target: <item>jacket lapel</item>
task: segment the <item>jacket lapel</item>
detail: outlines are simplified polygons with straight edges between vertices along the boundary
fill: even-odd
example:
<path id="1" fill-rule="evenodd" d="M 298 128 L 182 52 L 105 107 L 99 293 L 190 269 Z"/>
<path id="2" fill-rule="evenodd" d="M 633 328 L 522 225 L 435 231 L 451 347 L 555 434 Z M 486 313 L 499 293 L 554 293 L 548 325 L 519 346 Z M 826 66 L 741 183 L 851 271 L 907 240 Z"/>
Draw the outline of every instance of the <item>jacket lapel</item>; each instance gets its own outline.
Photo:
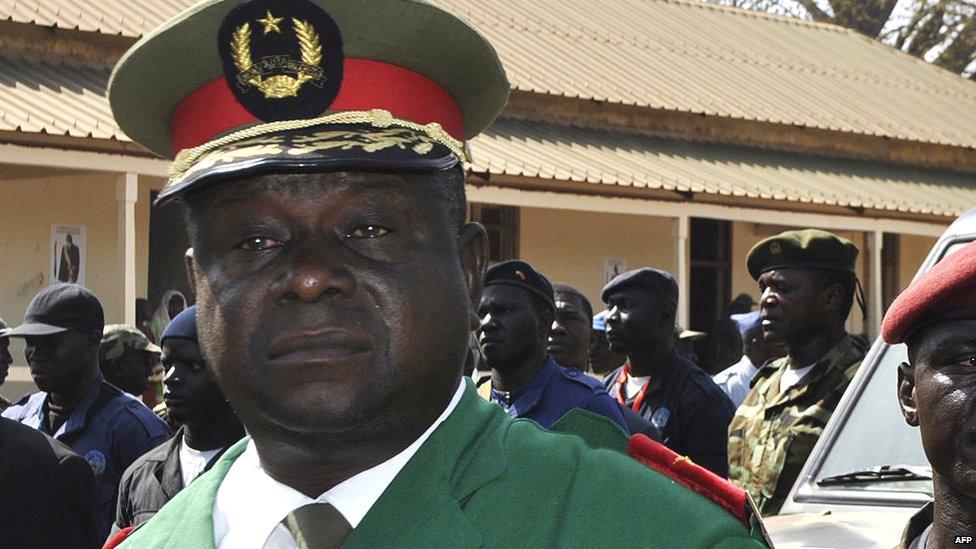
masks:
<path id="1" fill-rule="evenodd" d="M 467 379 L 464 393 L 457 407 L 437 429 L 401 471 L 348 539 L 344 547 L 407 546 L 480 546 L 482 542 L 479 532 L 464 514 L 461 505 L 468 496 L 504 473 L 505 464 L 500 461 L 503 432 L 500 428 L 506 423 L 507 417 L 499 408 L 480 399 L 472 383 Z"/>
<path id="2" fill-rule="evenodd" d="M 183 431 L 182 426 L 177 434 L 169 440 L 169 447 L 165 459 L 156 466 L 154 474 L 162 490 L 170 500 L 183 488 L 181 469 L 179 458 L 179 448 L 182 443 Z"/>

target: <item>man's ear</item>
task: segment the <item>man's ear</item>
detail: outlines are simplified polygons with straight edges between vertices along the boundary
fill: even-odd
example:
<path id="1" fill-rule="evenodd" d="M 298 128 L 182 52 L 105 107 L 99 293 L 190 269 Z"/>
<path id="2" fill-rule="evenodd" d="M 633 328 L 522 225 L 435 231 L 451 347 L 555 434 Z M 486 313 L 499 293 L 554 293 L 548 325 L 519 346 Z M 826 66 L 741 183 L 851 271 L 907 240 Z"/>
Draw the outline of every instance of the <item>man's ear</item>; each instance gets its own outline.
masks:
<path id="1" fill-rule="evenodd" d="M 474 330 L 478 327 L 480 320 L 476 312 L 480 302 L 488 259 L 488 247 L 487 234 L 481 223 L 473 222 L 464 225 L 458 234 L 458 254 L 462 270 L 464 274 L 469 296 L 469 329 Z"/>
<path id="2" fill-rule="evenodd" d="M 185 266 L 189 283 L 194 295 L 197 294 L 196 288 L 197 284 L 197 275 L 195 269 L 195 260 L 193 247 L 186 249 L 184 258 Z"/>
<path id="3" fill-rule="evenodd" d="M 843 285 L 839 284 L 834 284 L 825 289 L 821 295 L 822 297 L 822 302 L 826 311 L 836 311 L 840 309 L 844 290 Z"/>
<path id="4" fill-rule="evenodd" d="M 898 368 L 897 378 L 898 382 L 898 398 L 900 407 L 903 415 L 908 424 L 915 427 L 919 426 L 917 411 L 914 370 L 907 363 L 901 363 Z"/>

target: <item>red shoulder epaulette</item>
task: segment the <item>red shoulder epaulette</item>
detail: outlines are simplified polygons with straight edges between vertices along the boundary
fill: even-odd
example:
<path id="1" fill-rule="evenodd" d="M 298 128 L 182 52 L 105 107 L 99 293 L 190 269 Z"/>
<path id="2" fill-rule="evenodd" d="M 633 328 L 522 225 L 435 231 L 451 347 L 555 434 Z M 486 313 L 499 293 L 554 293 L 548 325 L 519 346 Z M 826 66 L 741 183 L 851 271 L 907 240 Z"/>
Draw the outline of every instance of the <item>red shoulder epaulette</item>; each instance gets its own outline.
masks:
<path id="1" fill-rule="evenodd" d="M 642 434 L 636 434 L 629 439 L 628 454 L 645 465 L 706 497 L 729 512 L 745 525 L 750 526 L 750 508 L 747 493 L 727 480 L 696 464 L 687 457 L 679 455 L 670 449 Z"/>
<path id="2" fill-rule="evenodd" d="M 138 526 L 129 526 L 122 529 L 108 540 L 104 545 L 102 549 L 114 549 L 120 545 L 128 536 L 138 528 Z"/>

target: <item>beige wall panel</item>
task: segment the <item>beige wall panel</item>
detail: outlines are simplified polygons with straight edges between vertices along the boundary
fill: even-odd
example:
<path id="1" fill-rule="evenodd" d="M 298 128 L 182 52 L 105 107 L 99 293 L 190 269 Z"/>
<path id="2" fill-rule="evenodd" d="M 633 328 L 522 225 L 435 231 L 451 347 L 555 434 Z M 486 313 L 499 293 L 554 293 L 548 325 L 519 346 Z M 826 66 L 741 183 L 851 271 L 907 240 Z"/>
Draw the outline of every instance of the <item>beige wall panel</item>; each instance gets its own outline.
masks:
<path id="1" fill-rule="evenodd" d="M 117 201 L 115 197 L 115 175 L 85 175 L 0 181 L 0 257 L 3 263 L 0 274 L 0 315 L 12 324 L 19 324 L 32 297 L 45 285 L 50 284 L 51 242 L 51 226 L 55 224 L 77 225 L 86 227 L 86 285 L 99 297 L 105 310 L 106 322 L 120 322 L 123 317 L 121 289 L 122 285 L 117 246 Z M 15 362 L 23 362 L 22 346 L 15 341 Z"/>
<path id="2" fill-rule="evenodd" d="M 610 258 L 626 259 L 628 269 L 650 266 L 675 272 L 677 265 L 674 243 L 677 219 L 634 215 L 615 215 L 534 208 L 520 208 L 519 256 L 538 269 L 552 281 L 568 283 L 582 291 L 591 301 L 596 311 L 603 309 L 600 294 L 603 285 L 605 259 Z"/>
<path id="3" fill-rule="evenodd" d="M 899 278 L 899 286 L 902 291 L 909 285 L 922 263 L 926 258 L 938 239 L 935 238 L 910 235 L 900 235 L 899 265 L 900 269 Z"/>

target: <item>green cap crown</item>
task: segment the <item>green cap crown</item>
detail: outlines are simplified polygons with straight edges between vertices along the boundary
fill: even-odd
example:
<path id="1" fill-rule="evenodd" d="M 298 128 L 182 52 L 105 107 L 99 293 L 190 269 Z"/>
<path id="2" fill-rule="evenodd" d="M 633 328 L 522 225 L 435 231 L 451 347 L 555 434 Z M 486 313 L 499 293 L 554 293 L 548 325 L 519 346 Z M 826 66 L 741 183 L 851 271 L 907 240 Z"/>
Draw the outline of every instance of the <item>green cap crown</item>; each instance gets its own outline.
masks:
<path id="1" fill-rule="evenodd" d="M 827 269 L 854 272 L 859 249 L 852 241 L 822 230 L 812 229 L 788 231 L 761 241 L 750 250 L 747 257 L 747 265 L 751 276 L 758 280 L 761 274 L 770 270 L 784 268 Z"/>
<path id="2" fill-rule="evenodd" d="M 150 341 L 142 332 L 131 326 L 120 324 L 113 324 L 104 326 L 102 339 L 99 348 L 99 354 L 100 360 L 112 360 L 122 356 L 126 350 L 137 350 L 160 354 L 162 350 Z"/>

